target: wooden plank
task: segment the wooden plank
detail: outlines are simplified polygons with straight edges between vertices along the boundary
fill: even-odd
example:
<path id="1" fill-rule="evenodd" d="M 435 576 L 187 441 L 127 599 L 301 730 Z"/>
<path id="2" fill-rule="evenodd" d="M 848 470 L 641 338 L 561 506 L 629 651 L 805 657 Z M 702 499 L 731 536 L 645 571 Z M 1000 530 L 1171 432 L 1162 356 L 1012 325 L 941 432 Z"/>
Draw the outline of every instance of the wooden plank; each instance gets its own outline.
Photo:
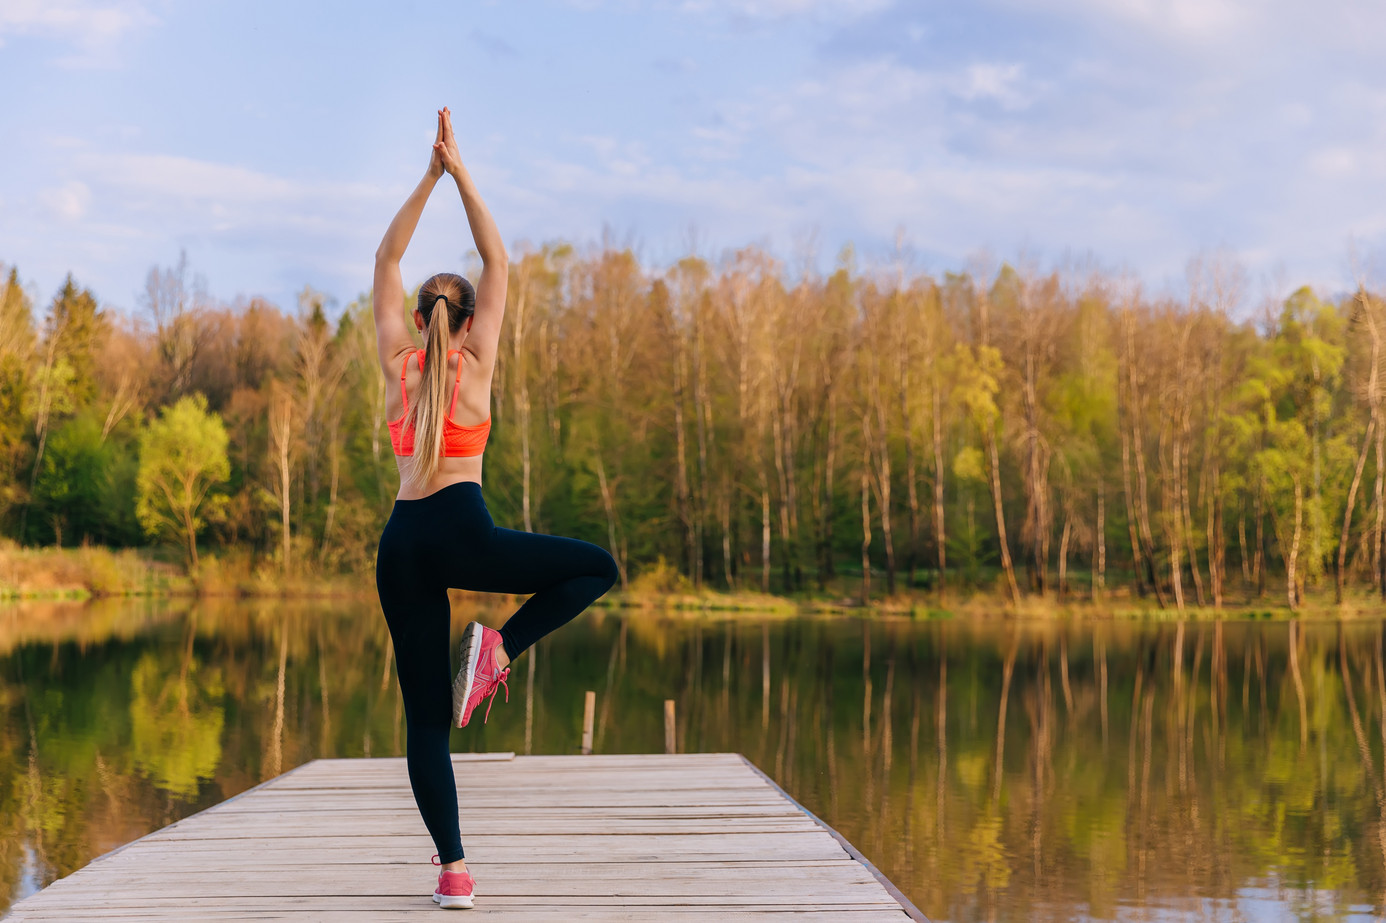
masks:
<path id="1" fill-rule="evenodd" d="M 511 754 L 454 754 L 461 797 L 460 816 L 470 867 L 478 881 L 478 910 L 512 920 L 689 918 L 755 921 L 788 912 L 806 920 L 907 920 L 906 908 L 853 852 L 736 754 L 622 755 L 515 757 Z M 436 911 L 429 897 L 437 872 L 421 861 L 433 848 L 415 808 L 403 759 L 318 760 L 116 850 L 13 907 L 10 920 L 344 919 L 401 920 Z"/>
<path id="2" fill-rule="evenodd" d="M 576 816 L 548 818 L 542 813 L 533 817 L 463 817 L 461 826 L 468 836 L 483 832 L 502 835 L 522 835 L 533 832 L 537 823 L 542 823 L 545 833 L 568 836 L 595 834 L 622 835 L 668 833 L 692 835 L 715 835 L 731 832 L 811 832 L 813 828 L 800 817 L 765 818 L 716 815 L 695 817 L 597 818 Z M 351 815 L 343 814 L 313 815 L 311 829 L 322 835 L 349 835 L 369 829 L 376 834 L 405 835 L 422 833 L 422 823 L 395 815 Z M 156 839 L 198 839 L 210 834 L 233 838 L 273 836 L 278 829 L 285 835 L 296 833 L 292 829 L 274 826 L 276 814 L 211 818 L 194 830 L 180 829 L 157 833 Z"/>
<path id="3" fill-rule="evenodd" d="M 657 881 L 699 880 L 711 876 L 727 881 L 773 877 L 779 880 L 818 877 L 841 883 L 874 881 L 861 864 L 845 860 L 803 863 L 768 860 L 757 862 L 695 860 L 663 863 Z M 53 887 L 80 887 L 82 882 L 105 880 L 118 881 L 167 880 L 198 877 L 209 887 L 237 888 L 247 877 L 243 870 L 214 866 L 206 862 L 164 861 L 155 866 L 138 858 L 90 866 L 79 880 L 71 875 Z M 553 886 L 568 889 L 583 882 L 574 879 L 575 865 L 581 865 L 581 879 L 629 878 L 640 862 L 606 862 L 598 860 L 584 862 L 542 861 L 504 870 L 506 879 L 563 879 Z M 398 865 L 373 861 L 373 857 L 361 856 L 356 864 L 338 864 L 322 869 L 322 881 L 349 878 L 360 884 L 383 875 L 398 877 Z M 289 864 L 261 862 L 262 873 L 255 876 L 259 881 L 292 883 L 303 877 L 303 871 L 322 866 L 301 856 L 298 861 Z M 435 876 L 430 866 L 416 859 L 411 864 L 415 877 L 429 881 Z M 489 867 L 493 864 L 479 858 L 470 861 L 477 868 Z"/>
<path id="4" fill-rule="evenodd" d="M 459 806 L 476 805 L 505 805 L 517 808 L 530 806 L 561 805 L 587 806 L 605 804 L 657 807 L 664 805 L 696 805 L 710 802 L 739 804 L 748 806 L 784 803 L 760 794 L 730 793 L 715 789 L 688 789 L 659 792 L 572 791 L 559 793 L 552 790 L 534 792 L 532 802 L 529 794 L 520 790 L 500 796 L 494 792 L 483 795 L 469 787 L 459 795 Z M 412 802 L 412 795 L 406 792 L 366 794 L 308 792 L 297 798 L 258 798 L 237 803 L 234 810 L 245 810 L 251 807 L 273 809 L 291 807 L 297 802 L 323 804 L 330 808 L 352 804 L 370 806 L 376 798 L 376 803 L 393 805 L 402 802 Z"/>
<path id="5" fill-rule="evenodd" d="M 171 897 L 156 895 L 102 899 L 98 896 L 82 903 L 72 899 L 50 906 L 50 910 L 68 910 L 68 919 L 116 910 L 164 911 L 170 920 L 188 921 L 196 918 L 204 908 L 256 911 L 355 909 L 407 910 L 414 906 L 432 912 L 431 883 L 426 891 L 405 897 L 384 896 L 340 897 L 275 895 L 229 900 L 222 897 Z M 554 908 L 645 907 L 665 912 L 668 908 L 746 909 L 762 911 L 810 911 L 897 908 L 898 920 L 907 920 L 897 903 L 887 900 L 861 900 L 823 895 L 791 902 L 730 896 L 703 896 L 692 898 L 629 897 L 622 895 L 565 897 L 561 899 L 505 896 L 490 897 L 482 890 L 476 899 L 487 899 L 487 910 Z M 6 921 L 28 920 L 26 906 L 34 900 L 30 898 L 18 905 Z"/>
<path id="6" fill-rule="evenodd" d="M 777 859 L 765 859 L 748 852 L 705 853 L 688 859 L 672 859 L 667 856 L 632 850 L 603 862 L 592 862 L 590 855 L 577 852 L 534 854 L 521 849 L 501 853 L 472 854 L 467 861 L 471 870 L 491 870 L 508 877 L 531 874 L 525 870 L 531 867 L 563 866 L 567 870 L 560 874 L 573 874 L 575 865 L 585 869 L 616 870 L 625 875 L 646 873 L 634 867 L 659 867 L 661 874 L 675 874 L 682 868 L 744 868 L 748 870 L 784 870 L 790 874 L 849 862 L 841 858 L 806 852 Z M 429 866 L 417 849 L 406 853 L 396 852 L 367 863 L 360 854 L 341 851 L 316 857 L 316 862 L 303 862 L 301 849 L 296 856 L 288 851 L 268 853 L 261 859 L 212 851 L 142 854 L 142 860 L 156 868 L 158 875 L 181 875 L 188 871 L 215 867 L 244 874 L 260 869 L 301 870 L 320 867 L 324 875 L 347 874 L 365 865 L 417 872 L 421 869 L 428 873 Z M 69 888 L 89 879 L 84 875 L 75 885 L 61 885 Z"/>
<path id="7" fill-rule="evenodd" d="M 810 831 L 800 833 L 744 834 L 690 838 L 673 835 L 652 835 L 643 837 L 590 835 L 577 839 L 546 834 L 499 836 L 484 833 L 467 837 L 466 846 L 469 861 L 506 862 L 538 862 L 551 858 L 589 862 L 594 855 L 613 861 L 695 861 L 712 859 L 774 861 L 843 860 L 841 846 Z M 226 841 L 214 838 L 147 843 L 139 854 L 161 860 L 183 856 L 217 855 L 217 865 L 239 859 L 254 864 L 300 858 L 308 848 L 317 862 L 359 862 L 363 853 L 384 862 L 416 863 L 432 849 L 429 837 L 422 833 L 408 837 L 364 835 L 333 837 L 306 836 L 237 840 L 237 850 L 230 850 Z"/>
<path id="8" fill-rule="evenodd" d="M 509 821 L 556 819 L 572 817 L 592 820 L 595 816 L 604 820 L 625 819 L 732 817 L 773 820 L 796 817 L 796 813 L 787 806 L 753 804 L 749 805 L 606 805 L 591 802 L 579 804 L 514 807 L 466 805 L 460 815 L 464 823 L 471 819 L 503 814 Z M 237 808 L 218 815 L 218 819 L 237 820 L 263 825 L 266 819 L 259 815 L 282 818 L 315 817 L 328 812 L 334 815 L 367 821 L 381 817 L 394 818 L 413 807 L 412 802 L 374 806 L 363 806 L 350 800 L 333 804 L 276 809 Z"/>
<path id="9" fill-rule="evenodd" d="M 790 904 L 822 902 L 825 895 L 816 893 L 817 888 L 831 888 L 833 902 L 892 903 L 873 878 L 850 875 L 848 869 L 811 868 L 792 876 L 787 869 L 740 869 L 730 865 L 700 874 L 671 875 L 663 868 L 658 879 L 639 877 L 638 870 L 629 868 L 602 875 L 590 875 L 585 867 L 578 876 L 571 867 L 558 878 L 519 877 L 513 869 L 504 876 L 478 877 L 478 890 L 488 896 L 540 899 L 617 897 L 667 903 L 697 902 L 708 896 L 709 887 L 757 901 Z M 250 875 L 241 870 L 215 875 L 188 870 L 185 874 L 115 875 L 92 876 L 86 884 L 59 890 L 69 907 L 105 906 L 111 893 L 134 890 L 166 898 L 220 898 L 227 901 L 267 896 L 324 897 L 349 897 L 430 895 L 436 878 L 417 866 L 411 874 L 396 867 L 373 867 L 373 871 L 333 869 L 337 874 L 294 871 L 276 873 L 266 870 Z"/>
<path id="10" fill-rule="evenodd" d="M 437 910 L 430 900 L 427 907 L 408 911 L 384 908 L 365 911 L 353 902 L 352 906 L 331 905 L 285 911 L 262 909 L 238 909 L 234 911 L 212 908 L 198 908 L 197 920 L 319 920 L 325 915 L 345 923 L 385 923 L 424 919 L 438 920 L 438 916 L 420 917 Z M 651 920 L 648 911 L 629 911 L 620 904 L 600 909 L 550 908 L 542 909 L 506 908 L 505 918 L 518 923 L 552 923 L 554 919 L 573 920 Z M 686 906 L 669 906 L 658 911 L 658 919 L 695 920 L 715 920 L 719 923 L 763 923 L 784 918 L 784 908 L 771 908 L 758 911 L 712 906 L 693 908 Z M 60 920 L 64 923 L 86 920 L 120 920 L 155 923 L 174 918 L 166 913 L 154 913 L 135 908 L 115 908 L 84 915 L 66 911 L 35 911 L 25 920 Z M 851 919 L 871 923 L 876 921 L 896 923 L 901 919 L 900 912 L 889 909 L 858 908 L 851 911 Z M 797 923 L 835 923 L 843 918 L 843 911 L 803 911 L 794 907 L 793 916 Z"/>
<path id="11" fill-rule="evenodd" d="M 714 766 L 736 769 L 742 765 L 739 755 L 734 753 L 700 753 L 674 754 L 651 753 L 647 754 L 594 754 L 589 761 L 594 768 L 633 767 L 656 767 L 662 764 L 678 768 L 704 768 Z M 513 752 L 489 752 L 485 753 L 450 753 L 453 762 L 513 762 L 515 771 L 530 771 L 547 768 L 557 768 L 572 772 L 571 755 L 537 755 L 517 757 Z M 378 757 L 365 760 L 358 758 L 321 758 L 299 767 L 310 773 L 319 773 L 342 769 L 350 773 L 390 770 L 402 770 L 407 763 L 404 757 Z M 369 766 L 357 766 L 364 762 L 370 762 Z"/>

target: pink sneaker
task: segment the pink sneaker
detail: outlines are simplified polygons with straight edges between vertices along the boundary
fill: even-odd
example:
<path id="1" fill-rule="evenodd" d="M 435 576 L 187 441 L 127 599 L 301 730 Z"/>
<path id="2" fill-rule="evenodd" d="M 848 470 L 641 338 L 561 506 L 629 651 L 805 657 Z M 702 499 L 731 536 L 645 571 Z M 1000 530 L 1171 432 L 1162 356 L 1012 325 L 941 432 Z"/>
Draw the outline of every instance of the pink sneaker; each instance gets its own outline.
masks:
<path id="1" fill-rule="evenodd" d="M 503 644 L 499 632 L 472 621 L 465 627 L 462 642 L 462 664 L 453 686 L 453 713 L 456 726 L 465 727 L 483 698 L 491 697 L 483 723 L 488 719 L 495 695 L 503 685 L 508 700 L 508 668 L 498 669 L 495 651 Z"/>
<path id="2" fill-rule="evenodd" d="M 474 888 L 475 882 L 468 872 L 454 872 L 445 870 L 440 873 L 437 886 L 433 895 L 433 901 L 445 909 L 473 909 Z"/>

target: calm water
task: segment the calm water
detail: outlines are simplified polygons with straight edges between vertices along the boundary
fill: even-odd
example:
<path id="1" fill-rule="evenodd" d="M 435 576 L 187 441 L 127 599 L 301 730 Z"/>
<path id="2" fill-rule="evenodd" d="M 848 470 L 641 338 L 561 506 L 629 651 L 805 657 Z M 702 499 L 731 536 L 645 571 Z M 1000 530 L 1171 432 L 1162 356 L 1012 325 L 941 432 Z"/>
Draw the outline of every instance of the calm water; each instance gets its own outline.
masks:
<path id="1" fill-rule="evenodd" d="M 1036 624 L 841 620 L 695 621 L 595 613 L 541 642 L 536 659 L 516 664 L 510 705 L 496 704 L 495 723 L 454 732 L 454 749 L 572 754 L 579 746 L 583 690 L 598 691 L 597 752 L 656 752 L 663 747 L 662 700 L 676 698 L 680 749 L 742 752 L 849 839 L 933 919 L 1369 919 L 1386 909 L 1386 758 L 1386 684 L 1380 623 Z M 121 844 L 315 757 L 402 755 L 403 720 L 386 633 L 374 606 L 231 603 L 185 607 L 143 602 L 85 608 L 28 604 L 0 610 L 0 908 Z M 458 606 L 458 626 L 473 615 L 495 624 L 503 613 Z"/>

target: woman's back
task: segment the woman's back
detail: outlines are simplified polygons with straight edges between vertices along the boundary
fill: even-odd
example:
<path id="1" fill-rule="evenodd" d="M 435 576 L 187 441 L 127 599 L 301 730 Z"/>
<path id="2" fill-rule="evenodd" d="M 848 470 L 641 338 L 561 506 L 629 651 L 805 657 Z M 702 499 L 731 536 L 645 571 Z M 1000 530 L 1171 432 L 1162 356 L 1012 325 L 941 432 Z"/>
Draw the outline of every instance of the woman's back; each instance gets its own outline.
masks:
<path id="1" fill-rule="evenodd" d="M 480 361 L 464 349 L 449 351 L 446 379 L 449 383 L 449 411 L 444 420 L 444 452 L 432 477 L 423 484 L 412 483 L 406 475 L 413 456 L 413 429 L 406 419 L 411 395 L 415 401 L 427 381 L 422 367 L 423 351 L 411 349 L 399 359 L 403 374 L 386 378 L 386 415 L 401 476 L 400 499 L 415 499 L 432 493 L 450 484 L 465 481 L 481 482 L 483 453 L 469 447 L 485 448 L 485 434 L 470 435 L 485 426 L 489 432 L 490 408 L 491 367 L 483 369 Z M 450 443 L 467 445 L 466 454 L 448 452 Z M 448 423 L 453 424 L 464 433 L 457 433 Z"/>

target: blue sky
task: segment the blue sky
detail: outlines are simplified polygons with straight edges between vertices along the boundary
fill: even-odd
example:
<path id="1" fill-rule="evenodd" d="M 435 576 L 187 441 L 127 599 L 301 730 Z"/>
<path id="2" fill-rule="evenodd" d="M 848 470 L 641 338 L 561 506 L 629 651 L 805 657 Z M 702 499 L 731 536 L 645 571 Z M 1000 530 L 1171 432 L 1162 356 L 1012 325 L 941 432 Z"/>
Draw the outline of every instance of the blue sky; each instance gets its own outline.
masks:
<path id="1" fill-rule="evenodd" d="M 762 243 L 793 265 L 828 266 L 849 241 L 863 266 L 889 264 L 900 241 L 913 267 L 935 273 L 969 266 L 979 253 L 1048 267 L 1076 261 L 1136 274 L 1153 290 L 1179 292 L 1189 257 L 1217 248 L 1242 261 L 1257 291 L 1276 293 L 1305 282 L 1336 292 L 1351 286 L 1353 251 L 1369 272 L 1386 236 L 1386 67 L 1379 63 L 1386 5 L 1358 0 L 975 0 L 554 0 L 547 2 L 268 3 L 257 0 L 0 0 L 0 252 L 45 303 L 69 270 L 114 308 L 135 309 L 149 267 L 175 263 L 182 249 L 216 298 L 263 295 L 288 307 L 305 283 L 346 302 L 370 285 L 372 253 L 390 217 L 425 168 L 436 107 L 452 106 L 462 151 L 511 248 L 551 240 L 631 243 L 652 268 L 693 250 L 715 259 L 728 248 Z M 403 267 L 407 283 L 460 264 L 471 245 L 456 192 L 440 184 Z"/>

